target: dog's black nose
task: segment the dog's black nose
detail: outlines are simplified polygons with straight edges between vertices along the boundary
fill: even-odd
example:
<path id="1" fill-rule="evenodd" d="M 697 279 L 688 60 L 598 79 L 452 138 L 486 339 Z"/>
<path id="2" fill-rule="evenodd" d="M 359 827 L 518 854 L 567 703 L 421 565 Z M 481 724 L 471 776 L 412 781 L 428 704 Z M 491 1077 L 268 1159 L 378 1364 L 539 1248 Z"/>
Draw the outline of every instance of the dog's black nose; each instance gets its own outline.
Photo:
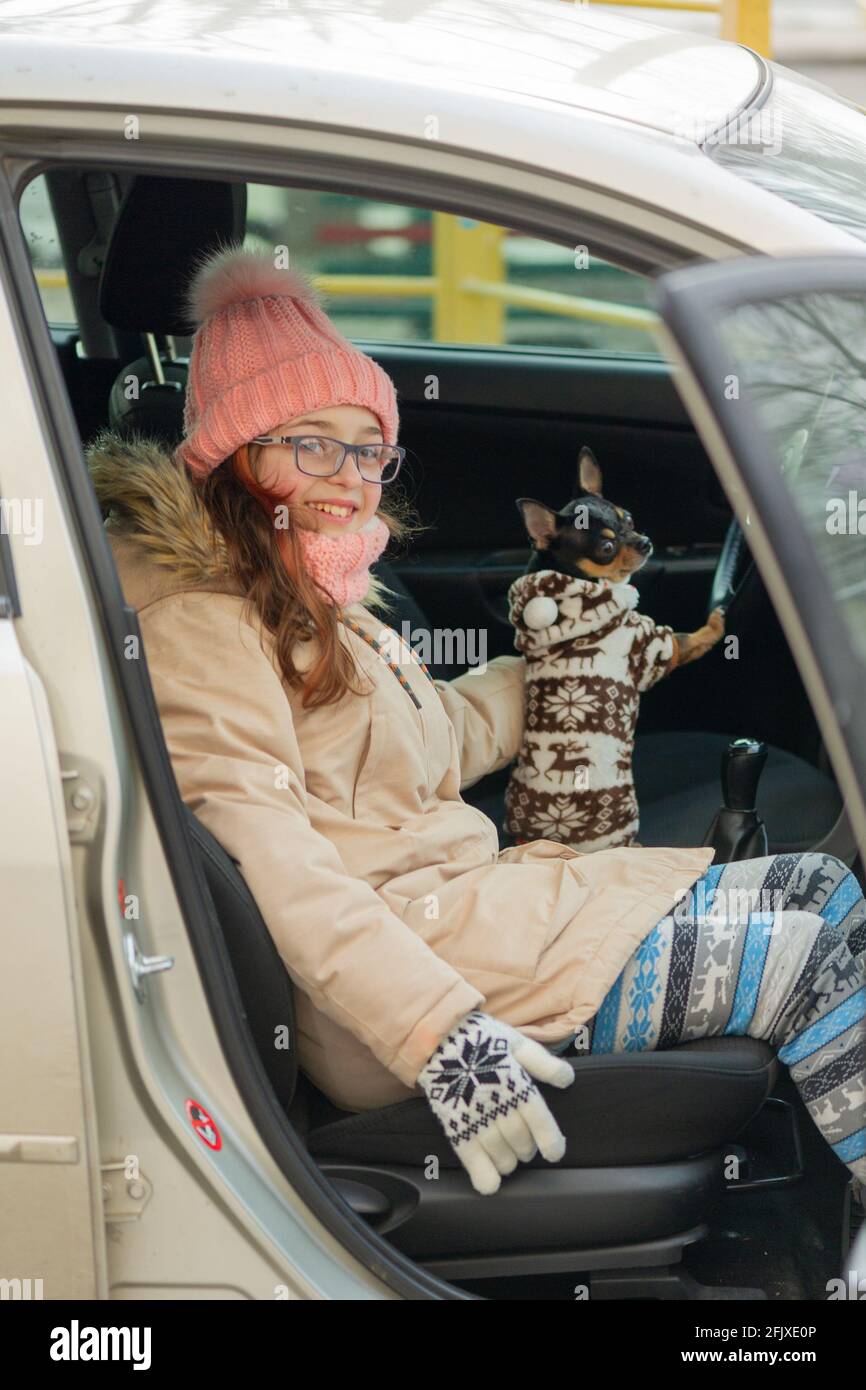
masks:
<path id="1" fill-rule="evenodd" d="M 640 553 L 647 554 L 652 550 L 652 543 L 648 537 L 642 536 L 636 541 L 633 548 Z"/>

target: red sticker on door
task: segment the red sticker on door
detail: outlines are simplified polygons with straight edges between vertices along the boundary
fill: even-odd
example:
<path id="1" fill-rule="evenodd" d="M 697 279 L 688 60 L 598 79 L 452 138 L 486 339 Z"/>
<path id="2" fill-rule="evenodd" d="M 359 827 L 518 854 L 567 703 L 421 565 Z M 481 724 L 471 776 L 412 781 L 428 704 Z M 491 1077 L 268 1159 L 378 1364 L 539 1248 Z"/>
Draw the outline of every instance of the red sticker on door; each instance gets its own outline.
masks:
<path id="1" fill-rule="evenodd" d="M 215 1151 L 221 1150 L 222 1145 L 222 1139 L 218 1128 L 206 1110 L 199 1103 L 187 1098 L 185 1105 L 187 1115 L 194 1130 L 199 1137 L 208 1147 Z"/>

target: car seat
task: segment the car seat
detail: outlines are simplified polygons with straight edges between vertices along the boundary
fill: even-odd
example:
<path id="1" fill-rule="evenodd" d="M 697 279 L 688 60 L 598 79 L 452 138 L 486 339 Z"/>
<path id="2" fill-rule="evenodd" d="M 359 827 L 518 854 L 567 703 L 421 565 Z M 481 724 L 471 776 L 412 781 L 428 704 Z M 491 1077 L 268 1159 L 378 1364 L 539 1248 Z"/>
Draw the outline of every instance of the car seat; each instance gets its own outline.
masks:
<path id="1" fill-rule="evenodd" d="M 352 1209 L 400 1249 L 446 1279 L 467 1279 L 524 1273 L 579 1272 L 591 1275 L 593 1297 L 731 1297 L 731 1291 L 702 1289 L 679 1267 L 683 1250 L 706 1234 L 706 1211 L 723 1186 L 723 1163 L 736 1137 L 763 1106 L 775 1082 L 778 1064 L 768 1044 L 747 1038 L 709 1038 L 659 1052 L 571 1058 L 577 1079 L 569 1089 L 541 1088 L 567 1139 L 566 1156 L 553 1166 L 538 1157 L 506 1178 L 495 1197 L 481 1197 L 474 1191 L 423 1096 L 375 1110 L 352 1113 L 338 1110 L 298 1071 L 292 985 L 271 936 L 236 864 L 187 808 L 184 816 L 212 898 L 211 926 L 226 944 L 250 1031 L 275 1094 L 321 1169 Z M 289 1027 L 289 1048 L 274 1049 L 275 1028 Z"/>

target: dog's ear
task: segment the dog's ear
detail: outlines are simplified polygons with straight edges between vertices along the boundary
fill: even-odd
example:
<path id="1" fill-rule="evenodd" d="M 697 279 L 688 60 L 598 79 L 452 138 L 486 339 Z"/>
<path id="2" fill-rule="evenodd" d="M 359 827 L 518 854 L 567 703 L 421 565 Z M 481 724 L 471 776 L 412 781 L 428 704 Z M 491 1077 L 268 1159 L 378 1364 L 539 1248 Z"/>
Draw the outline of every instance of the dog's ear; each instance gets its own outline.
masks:
<path id="1" fill-rule="evenodd" d="M 584 445 L 579 452 L 575 496 L 586 494 L 602 495 L 602 475 L 601 470 L 591 449 Z"/>
<path id="2" fill-rule="evenodd" d="M 549 506 L 530 498 L 518 498 L 515 503 L 522 515 L 530 540 L 537 549 L 547 549 L 556 536 L 557 530 L 557 515 Z"/>

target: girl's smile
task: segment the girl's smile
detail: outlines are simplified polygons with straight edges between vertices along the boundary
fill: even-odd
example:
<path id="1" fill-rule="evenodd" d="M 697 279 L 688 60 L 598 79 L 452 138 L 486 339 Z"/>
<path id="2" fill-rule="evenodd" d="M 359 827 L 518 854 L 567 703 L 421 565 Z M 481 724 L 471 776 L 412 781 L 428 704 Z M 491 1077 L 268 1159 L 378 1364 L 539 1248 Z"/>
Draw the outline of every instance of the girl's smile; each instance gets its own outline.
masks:
<path id="1" fill-rule="evenodd" d="M 329 499 L 309 501 L 307 505 L 323 515 L 327 516 L 328 520 L 346 526 L 353 518 L 355 513 L 359 508 L 355 502 L 337 498 L 327 498 Z"/>
<path id="2" fill-rule="evenodd" d="M 290 505 L 303 506 L 317 518 L 317 529 L 331 535 L 357 532 L 364 528 L 377 511 L 381 499 L 382 485 L 364 480 L 352 453 L 347 455 L 338 473 L 324 477 L 313 476 L 297 468 L 293 445 L 251 445 L 251 462 L 261 486 Z M 384 442 L 381 425 L 374 413 L 363 407 L 342 405 L 296 417 L 273 428 L 269 433 L 279 436 L 307 433 L 338 439 L 346 443 L 371 444 Z"/>

